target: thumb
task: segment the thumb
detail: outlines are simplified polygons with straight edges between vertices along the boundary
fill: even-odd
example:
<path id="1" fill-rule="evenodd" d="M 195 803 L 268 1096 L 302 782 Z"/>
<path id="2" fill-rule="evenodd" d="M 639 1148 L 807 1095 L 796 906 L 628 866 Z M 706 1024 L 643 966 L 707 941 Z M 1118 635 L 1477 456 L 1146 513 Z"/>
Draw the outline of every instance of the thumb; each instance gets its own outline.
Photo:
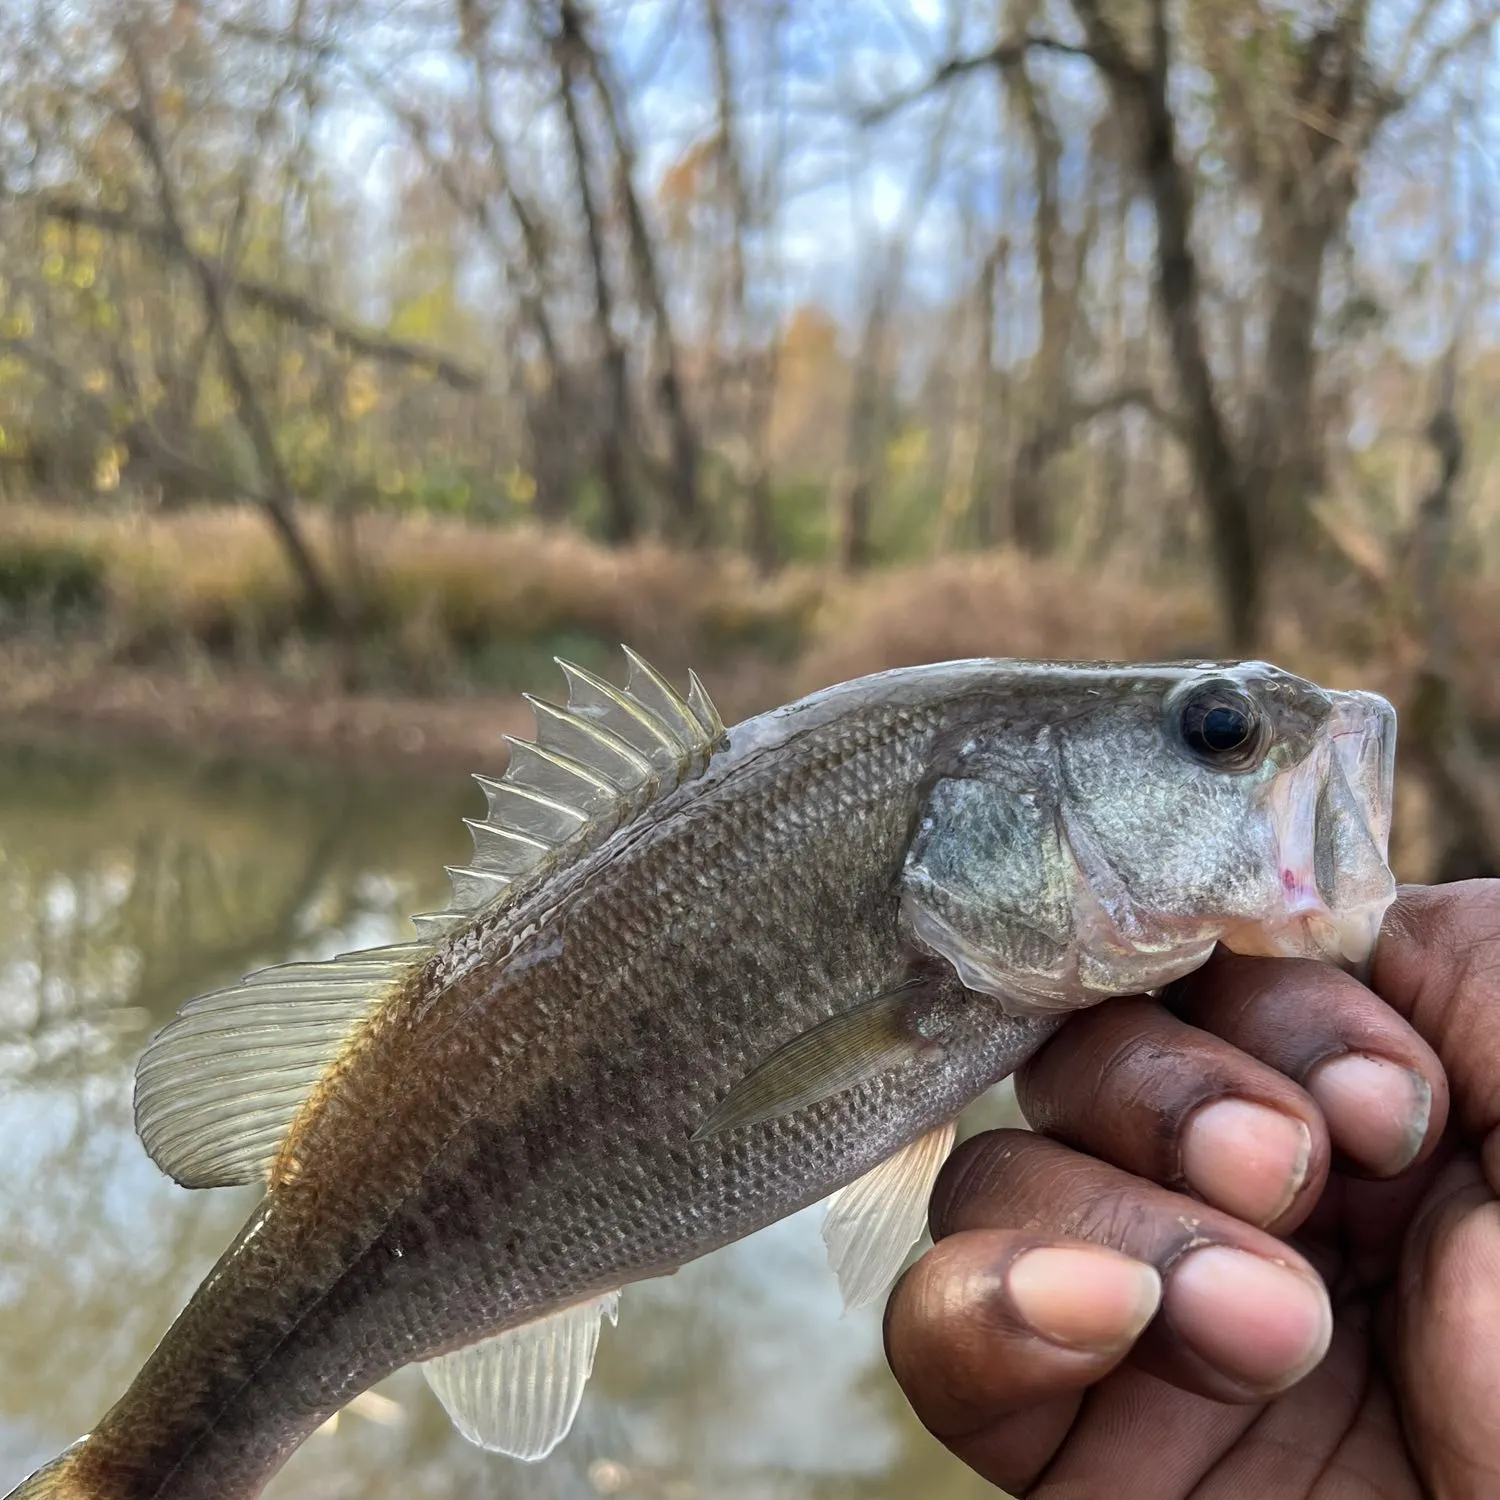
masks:
<path id="1" fill-rule="evenodd" d="M 1411 1444 L 1433 1494 L 1458 1500 L 1500 1493 L 1500 1345 L 1492 1335 L 1500 1320 L 1500 1034 L 1500 880 L 1480 880 L 1440 887 L 1403 889 L 1381 935 L 1372 972 L 1372 986 L 1433 1045 L 1449 1077 L 1460 1151 L 1433 1183 L 1407 1232 L 1397 1287 L 1397 1371 Z"/>
<path id="2" fill-rule="evenodd" d="M 1446 1500 L 1468 1500 L 1500 1494 L 1500 1346 L 1493 1333 L 1500 1320 L 1500 1204 L 1476 1157 L 1464 1154 L 1449 1164 L 1434 1182 L 1408 1232 L 1397 1284 L 1395 1367 L 1411 1446 L 1431 1493 Z"/>

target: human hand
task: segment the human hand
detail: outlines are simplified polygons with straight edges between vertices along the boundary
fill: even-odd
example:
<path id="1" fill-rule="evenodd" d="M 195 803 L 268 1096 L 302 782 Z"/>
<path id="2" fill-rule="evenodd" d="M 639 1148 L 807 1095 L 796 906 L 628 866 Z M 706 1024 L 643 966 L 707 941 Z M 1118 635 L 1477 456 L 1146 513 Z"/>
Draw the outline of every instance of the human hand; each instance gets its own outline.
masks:
<path id="1" fill-rule="evenodd" d="M 1017 1077 L 1018 1096 L 1037 1133 L 998 1130 L 964 1143 L 940 1176 L 930 1211 L 935 1245 L 899 1282 L 886 1313 L 886 1345 L 893 1370 L 922 1422 L 978 1473 L 1025 1500 L 1417 1500 L 1500 1498 L 1500 880 L 1402 889 L 1377 946 L 1370 989 L 1327 965 L 1222 954 L 1163 998 L 1116 1001 L 1075 1018 Z"/>

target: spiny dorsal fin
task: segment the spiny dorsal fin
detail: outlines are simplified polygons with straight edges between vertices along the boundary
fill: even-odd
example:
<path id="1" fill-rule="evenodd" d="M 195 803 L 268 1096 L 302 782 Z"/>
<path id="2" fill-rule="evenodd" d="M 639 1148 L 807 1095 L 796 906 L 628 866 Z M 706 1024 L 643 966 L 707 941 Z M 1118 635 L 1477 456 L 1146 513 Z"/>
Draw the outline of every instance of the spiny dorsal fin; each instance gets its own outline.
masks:
<path id="1" fill-rule="evenodd" d="M 543 1458 L 566 1436 L 574 1421 L 593 1366 L 602 1317 L 617 1322 L 618 1292 L 611 1292 L 421 1365 L 427 1380 L 462 1436 L 479 1446 L 528 1461 Z"/>
<path id="2" fill-rule="evenodd" d="M 700 772 L 723 740 L 726 727 L 695 673 L 685 698 L 628 646 L 624 649 L 630 671 L 622 689 L 584 668 L 558 659 L 569 690 L 564 707 L 528 696 L 538 722 L 535 742 L 508 739 L 510 762 L 502 778 L 475 777 L 488 800 L 485 818 L 466 820 L 474 840 L 475 854 L 469 866 L 449 869 L 452 893 L 448 910 L 413 917 L 420 938 L 433 943 L 477 914 L 505 903 L 516 883 L 575 861 L 655 799 Z"/>
<path id="3" fill-rule="evenodd" d="M 137 1130 L 152 1160 L 184 1187 L 208 1187 L 251 1183 L 265 1176 L 276 1158 L 290 1123 L 352 1032 L 431 953 L 426 944 L 414 943 L 350 953 L 328 961 L 290 963 L 258 970 L 240 983 L 190 1000 L 144 1051 L 136 1073 L 135 1108 Z"/>

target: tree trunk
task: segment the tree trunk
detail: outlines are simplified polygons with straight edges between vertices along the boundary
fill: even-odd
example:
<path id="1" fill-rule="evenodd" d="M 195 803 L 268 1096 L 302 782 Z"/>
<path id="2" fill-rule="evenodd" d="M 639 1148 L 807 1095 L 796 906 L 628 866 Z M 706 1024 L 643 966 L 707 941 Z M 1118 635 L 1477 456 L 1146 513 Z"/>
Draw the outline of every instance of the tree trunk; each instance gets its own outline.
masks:
<path id="1" fill-rule="evenodd" d="M 850 572 L 865 568 L 871 559 L 870 531 L 883 425 L 881 418 L 889 298 L 895 289 L 886 285 L 888 278 L 883 275 L 872 293 L 853 379 L 847 426 L 845 456 L 832 490 L 834 561 L 839 571 Z"/>
<path id="2" fill-rule="evenodd" d="M 1228 648 L 1238 653 L 1253 653 L 1263 628 L 1263 573 L 1260 526 L 1256 526 L 1242 468 L 1234 450 L 1206 353 L 1202 332 L 1199 273 L 1191 241 L 1192 195 L 1188 175 L 1177 155 L 1175 123 L 1168 99 L 1169 52 L 1165 0 L 1151 0 L 1151 60 L 1144 68 L 1132 60 L 1096 0 L 1072 0 L 1126 127 L 1131 130 L 1137 164 L 1153 204 L 1157 230 L 1155 296 L 1163 316 L 1187 428 L 1187 447 L 1208 524 L 1209 542 Z"/>
<path id="3" fill-rule="evenodd" d="M 1033 240 L 1037 271 L 1041 336 L 1031 381 L 1031 433 L 1021 443 L 1012 473 L 1011 517 L 1014 543 L 1024 552 L 1040 556 L 1052 550 L 1056 540 L 1056 520 L 1044 481 L 1045 447 L 1039 428 L 1051 421 L 1064 391 L 1066 356 L 1071 334 L 1071 300 L 1059 285 L 1058 257 L 1062 236 L 1057 174 L 1062 149 L 1054 122 L 1047 116 L 1022 54 L 1004 73 L 1031 143 L 1034 169 Z"/>
<path id="4" fill-rule="evenodd" d="M 749 470 L 746 486 L 746 545 L 758 573 L 766 577 L 775 572 L 780 562 L 780 550 L 776 532 L 770 446 L 771 419 L 779 367 L 779 349 L 773 342 L 766 351 L 751 361 L 747 419 L 750 454 Z"/>
<path id="5" fill-rule="evenodd" d="M 719 167 L 732 212 L 732 225 L 728 250 L 728 305 L 732 354 L 743 381 L 744 417 L 749 456 L 744 482 L 744 542 L 758 572 L 764 577 L 774 572 L 779 562 L 769 447 L 770 425 L 779 361 L 777 346 L 773 340 L 762 355 L 752 349 L 747 301 L 746 238 L 752 232 L 754 218 L 743 160 L 730 47 L 722 0 L 704 0 L 705 19 L 711 45 L 716 97 Z M 725 351 L 720 347 L 715 363 L 715 387 L 723 386 Z"/>
<path id="6" fill-rule="evenodd" d="M 1307 41 L 1297 90 L 1296 150 L 1287 153 L 1280 170 L 1262 189 L 1262 255 L 1274 288 L 1266 335 L 1264 359 L 1248 431 L 1246 485 L 1260 529 L 1263 555 L 1306 548 L 1312 531 L 1309 503 L 1320 483 L 1321 467 L 1315 412 L 1318 356 L 1315 344 L 1326 258 L 1345 225 L 1357 194 L 1357 159 L 1339 137 L 1348 130 L 1361 58 L 1362 7 L 1356 6 Z"/>
<path id="7" fill-rule="evenodd" d="M 941 504 L 938 548 L 941 553 L 951 549 L 957 535 L 972 543 L 979 488 L 993 379 L 995 301 L 994 296 L 997 268 L 1006 251 L 1003 234 L 991 249 L 980 269 L 971 299 L 975 344 L 969 375 L 959 379 L 944 492 Z"/>
<path id="8" fill-rule="evenodd" d="M 569 12 L 565 7 L 563 30 L 554 43 L 559 82 L 559 99 L 568 131 L 580 211 L 583 218 L 594 290 L 594 323 L 605 393 L 605 421 L 599 441 L 599 467 L 606 539 L 616 546 L 632 541 L 639 533 L 639 521 L 629 475 L 627 458 L 631 413 L 626 352 L 613 324 L 613 298 L 606 262 L 603 234 L 591 184 L 588 148 L 575 89 L 576 45 L 566 26 Z"/>
<path id="9" fill-rule="evenodd" d="M 573 465 L 565 456 L 580 414 L 546 298 L 548 250 L 535 213 L 517 189 L 506 148 L 496 127 L 491 72 L 492 58 L 486 19 L 466 0 L 457 0 L 462 50 L 469 56 L 475 82 L 478 122 L 503 199 L 520 234 L 522 265 L 511 265 L 512 256 L 497 228 L 485 197 L 473 203 L 450 182 L 450 195 L 474 218 L 494 252 L 517 285 L 519 308 L 536 338 L 541 355 L 542 390 L 525 394 L 526 420 L 536 492 L 535 509 L 542 521 L 554 523 L 566 518 L 573 484 Z"/>
<path id="10" fill-rule="evenodd" d="M 625 218 L 630 258 L 639 297 L 652 319 L 655 333 L 656 397 L 668 430 L 671 453 L 668 496 L 676 538 L 692 545 L 708 540 L 699 487 L 700 440 L 684 396 L 679 353 L 651 233 L 634 183 L 635 151 L 626 123 L 599 54 L 587 34 L 583 11 L 577 0 L 561 0 L 560 17 L 563 45 L 577 58 L 593 83 L 615 155 L 616 192 Z"/>

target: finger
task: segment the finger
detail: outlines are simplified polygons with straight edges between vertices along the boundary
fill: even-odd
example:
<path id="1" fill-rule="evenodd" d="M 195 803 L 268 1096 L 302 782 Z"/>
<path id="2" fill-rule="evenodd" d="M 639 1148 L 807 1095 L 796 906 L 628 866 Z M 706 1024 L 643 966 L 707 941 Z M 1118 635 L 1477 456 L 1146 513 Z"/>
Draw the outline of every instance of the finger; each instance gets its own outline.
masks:
<path id="1" fill-rule="evenodd" d="M 1164 1280 L 1162 1311 L 1138 1342 L 1130 1361 L 1189 1391 L 1226 1401 L 1260 1400 L 1295 1383 L 1321 1360 L 1331 1334 L 1332 1316 L 1326 1289 L 1306 1260 L 1281 1241 L 1231 1216 L 1026 1131 L 999 1131 L 976 1137 L 959 1147 L 940 1175 L 931 1204 L 934 1241 L 969 1230 L 1003 1230 L 1101 1245 L 1156 1267 Z"/>
<path id="2" fill-rule="evenodd" d="M 1381 931 L 1372 966 L 1372 987 L 1432 1045 L 1447 1073 L 1458 1116 L 1469 1131 L 1482 1138 L 1500 1125 L 1500 1072 L 1494 1061 L 1500 1054 L 1500 1008 L 1495 1001 L 1500 988 L 1500 880 L 1474 880 L 1440 887 L 1402 887 Z"/>
<path id="3" fill-rule="evenodd" d="M 1020 1489 L 1042 1468 L 1070 1430 L 1083 1391 L 1112 1371 L 1158 1308 L 1162 1284 L 1154 1268 L 1104 1248 L 999 1230 L 976 1230 L 952 1235 L 927 1253 L 901 1280 L 888 1304 L 884 1337 L 891 1367 L 921 1421 L 981 1473 L 1006 1489 Z"/>
<path id="4" fill-rule="evenodd" d="M 1016 1075 L 1017 1098 L 1032 1127 L 1135 1174 L 1169 1186 L 1189 1188 L 1206 1202 L 1259 1226 L 1288 1232 L 1304 1218 L 1322 1191 L 1331 1152 L 1321 1113 L 1306 1093 L 1278 1072 L 1219 1039 L 1182 1022 L 1148 999 L 1119 1000 L 1079 1015 Z"/>
<path id="5" fill-rule="evenodd" d="M 1172 988 L 1165 1000 L 1179 1016 L 1299 1083 L 1318 1105 L 1344 1171 L 1382 1178 L 1397 1175 L 1428 1154 L 1440 1139 L 1447 1119 L 1447 1083 L 1440 1059 L 1414 1028 L 1364 984 L 1330 965 L 1311 961 L 1242 957 L 1220 950 L 1204 968 Z"/>
<path id="6" fill-rule="evenodd" d="M 1166 1497 L 1227 1500 L 1231 1497 L 1364 1497 L 1368 1500 L 1420 1500 L 1417 1494 L 1390 1474 L 1390 1435 L 1400 1424 L 1387 1395 L 1384 1411 L 1378 1407 L 1383 1382 L 1371 1381 L 1369 1340 L 1357 1317 L 1340 1318 L 1328 1355 L 1291 1396 L 1259 1406 L 1217 1403 L 1187 1394 L 1128 1366 L 1091 1393 L 1064 1443 L 1028 1492 L 1040 1500 L 1107 1495 L 1109 1500 L 1161 1500 Z M 1369 1464 L 1361 1450 L 1361 1428 L 1380 1421 L 1382 1466 Z"/>
<path id="7" fill-rule="evenodd" d="M 1412 1225 L 1398 1283 L 1396 1348 L 1407 1409 L 1406 1429 L 1434 1494 L 1488 1496 L 1500 1487 L 1500 1358 L 1496 1357 L 1493 1331 L 1500 1314 L 1500 1206 L 1474 1155 L 1453 1160 L 1440 1175 Z"/>

